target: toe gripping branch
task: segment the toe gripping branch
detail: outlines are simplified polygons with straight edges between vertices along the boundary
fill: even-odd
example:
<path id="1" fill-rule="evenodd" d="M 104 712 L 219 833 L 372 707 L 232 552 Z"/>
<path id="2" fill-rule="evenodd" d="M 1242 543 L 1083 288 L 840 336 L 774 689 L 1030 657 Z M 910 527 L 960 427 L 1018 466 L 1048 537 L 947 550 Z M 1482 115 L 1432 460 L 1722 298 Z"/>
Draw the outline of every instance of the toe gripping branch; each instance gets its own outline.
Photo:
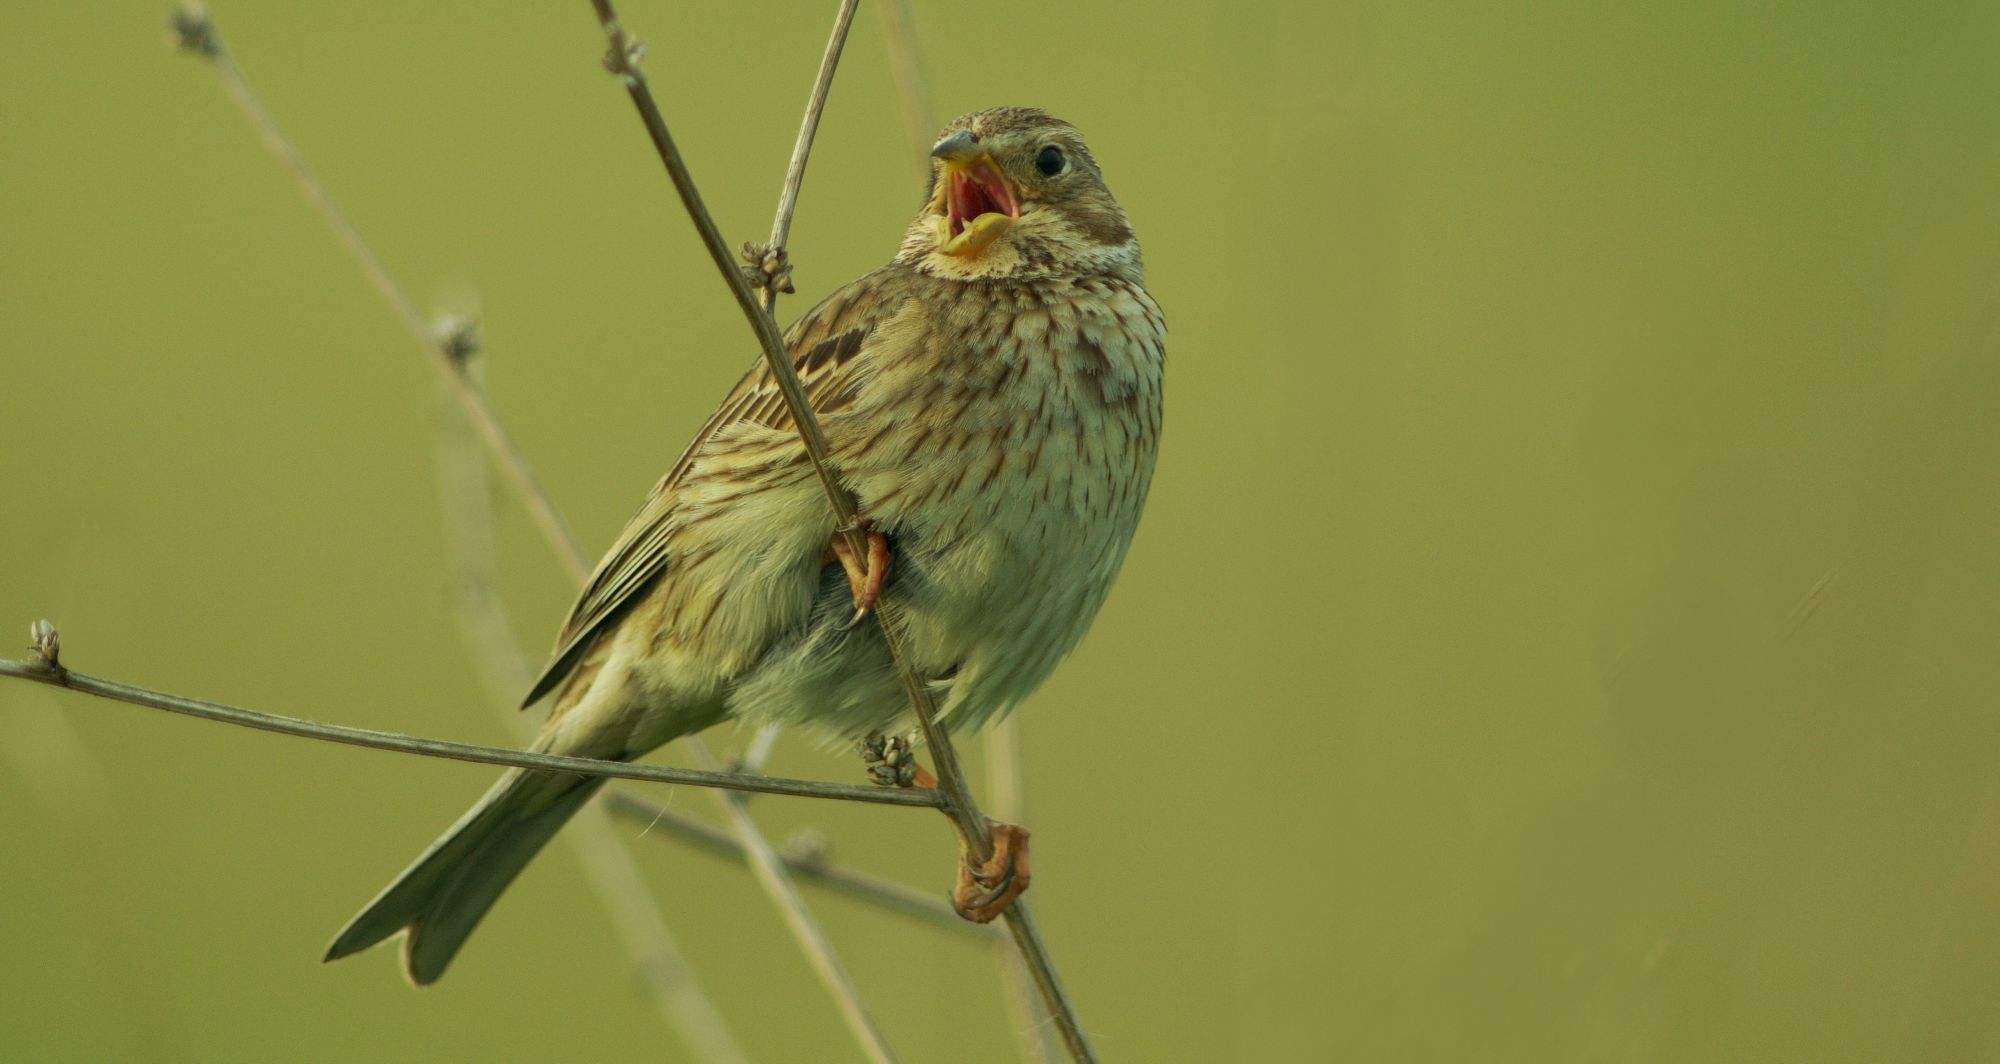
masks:
<path id="1" fill-rule="evenodd" d="M 856 612 L 849 622 L 849 627 L 858 624 L 872 612 L 889 574 L 890 556 L 887 538 L 868 517 L 857 515 L 852 525 L 837 529 L 829 545 L 830 560 L 839 560 L 846 575 Z M 867 538 L 866 557 L 859 557 L 847 541 L 846 534 L 855 529 L 862 531 Z"/>
<path id="2" fill-rule="evenodd" d="M 983 861 L 976 859 L 973 841 L 960 833 L 960 860 L 951 900 L 956 913 L 968 921 L 985 925 L 1003 914 L 1030 885 L 1029 833 L 1024 827 L 987 820 L 993 853 Z M 861 741 L 860 750 L 872 781 L 883 786 L 936 788 L 936 779 L 914 759 L 913 738 L 872 735 Z"/>
<path id="3" fill-rule="evenodd" d="M 988 923 L 1003 914 L 1030 885 L 1029 832 L 1020 826 L 989 820 L 987 824 L 993 845 L 993 853 L 986 861 L 974 863 L 969 839 L 960 838 L 961 857 L 957 883 L 952 894 L 953 907 L 962 918 L 978 924 Z"/>

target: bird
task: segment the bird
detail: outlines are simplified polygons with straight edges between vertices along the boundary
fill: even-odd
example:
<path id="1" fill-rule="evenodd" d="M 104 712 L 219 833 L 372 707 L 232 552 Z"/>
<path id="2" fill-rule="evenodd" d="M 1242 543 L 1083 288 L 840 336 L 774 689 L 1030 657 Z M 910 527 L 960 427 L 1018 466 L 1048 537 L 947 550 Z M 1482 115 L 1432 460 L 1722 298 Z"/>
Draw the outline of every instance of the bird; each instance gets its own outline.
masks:
<path id="1" fill-rule="evenodd" d="M 554 699 L 533 751 L 623 761 L 726 720 L 801 726 L 830 740 L 880 734 L 908 721 L 908 702 L 878 625 L 855 623 L 883 595 L 896 599 L 907 658 L 932 689 L 945 728 L 966 732 L 1018 706 L 1077 644 L 1097 614 L 1126 556 L 1149 491 L 1161 436 L 1165 320 L 1146 288 L 1138 239 L 1077 128 L 1036 108 L 1004 107 L 965 114 L 944 126 L 930 155 L 930 189 L 889 263 L 834 291 L 786 330 L 786 348 L 830 446 L 833 469 L 857 503 L 868 550 L 849 551 L 767 364 L 753 365 L 646 498 L 587 581 L 523 705 Z M 605 779 L 519 768 L 510 771 L 339 932 L 324 955 L 331 962 L 402 934 L 402 969 L 415 986 L 435 982 L 507 886 Z M 990 919 L 1012 895 L 959 903 L 968 919 Z"/>

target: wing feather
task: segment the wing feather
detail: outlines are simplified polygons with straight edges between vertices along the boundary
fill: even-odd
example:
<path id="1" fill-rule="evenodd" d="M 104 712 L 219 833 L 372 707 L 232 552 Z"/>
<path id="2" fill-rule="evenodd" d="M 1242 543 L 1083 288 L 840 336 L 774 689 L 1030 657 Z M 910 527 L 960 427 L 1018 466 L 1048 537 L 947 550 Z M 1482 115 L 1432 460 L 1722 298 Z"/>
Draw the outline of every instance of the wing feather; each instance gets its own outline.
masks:
<path id="1" fill-rule="evenodd" d="M 590 577 L 556 640 L 556 651 L 522 703 L 529 706 L 560 686 L 611 622 L 639 599 L 670 566 L 678 488 L 709 442 L 731 425 L 749 422 L 775 429 L 792 429 L 793 421 L 766 363 L 760 357 L 718 407 L 668 472 L 654 487 Z M 880 325 L 901 309 L 904 300 L 895 298 L 895 266 L 865 276 L 834 293 L 794 323 L 786 337 L 787 347 L 813 409 L 820 414 L 838 411 L 853 400 L 861 357 Z"/>

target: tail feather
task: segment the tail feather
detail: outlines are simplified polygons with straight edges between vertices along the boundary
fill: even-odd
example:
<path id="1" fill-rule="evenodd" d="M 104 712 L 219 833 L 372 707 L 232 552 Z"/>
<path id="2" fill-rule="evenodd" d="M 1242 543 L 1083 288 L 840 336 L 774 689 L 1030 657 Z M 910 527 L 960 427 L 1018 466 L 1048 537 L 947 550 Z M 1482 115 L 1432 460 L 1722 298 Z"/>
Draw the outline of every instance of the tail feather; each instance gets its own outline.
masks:
<path id="1" fill-rule="evenodd" d="M 409 980 L 420 987 L 436 980 L 492 905 L 523 868 L 602 785 L 603 778 L 514 770 L 505 776 L 336 936 L 324 955 L 327 962 L 358 952 L 407 930 L 402 964 Z"/>

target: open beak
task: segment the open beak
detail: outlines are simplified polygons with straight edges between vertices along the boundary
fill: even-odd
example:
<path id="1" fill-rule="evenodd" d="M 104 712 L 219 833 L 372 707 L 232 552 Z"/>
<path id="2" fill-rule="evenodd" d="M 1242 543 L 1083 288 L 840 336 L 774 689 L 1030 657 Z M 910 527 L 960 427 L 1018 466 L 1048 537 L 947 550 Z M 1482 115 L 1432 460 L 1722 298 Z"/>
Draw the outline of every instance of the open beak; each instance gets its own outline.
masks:
<path id="1" fill-rule="evenodd" d="M 943 211 L 939 221 L 940 250 L 947 255 L 969 257 L 979 254 L 1020 217 L 1020 202 L 1004 176 L 969 131 L 962 131 L 942 140 L 931 154 L 942 161 Z"/>

